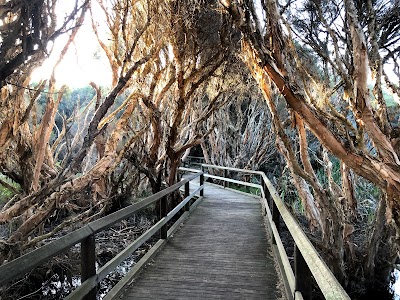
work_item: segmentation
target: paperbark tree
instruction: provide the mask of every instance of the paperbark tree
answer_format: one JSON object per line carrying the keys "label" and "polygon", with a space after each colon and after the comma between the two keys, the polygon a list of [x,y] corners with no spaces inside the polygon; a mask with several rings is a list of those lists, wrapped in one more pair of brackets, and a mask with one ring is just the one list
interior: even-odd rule
{"label": "paperbark tree", "polygon": [[[130,92],[138,97],[141,113],[135,116],[135,121],[133,127],[139,128],[145,124],[149,124],[141,137],[129,147],[129,153],[128,158],[142,174],[147,177],[153,192],[160,191],[164,179],[169,186],[177,181],[177,170],[182,156],[186,150],[195,145],[199,144],[206,132],[199,132],[200,124],[216,109],[221,106],[225,98],[220,96],[222,92],[218,87],[210,94],[211,85],[208,79],[222,71],[227,56],[224,50],[225,39],[230,38],[217,29],[222,29],[224,19],[219,14],[212,10],[212,6],[200,6],[200,2],[172,1],[155,1],[147,4],[153,6],[153,14],[157,15],[158,23],[151,25],[153,34],[147,36],[148,41],[147,48],[154,48],[155,54],[152,64],[147,64],[140,75],[134,78],[135,83],[129,86]],[[96,29],[97,36],[108,57],[112,70],[118,70],[121,63],[130,57],[129,48],[125,47],[126,41],[130,36],[129,24],[123,23],[130,19],[135,6],[126,7],[125,1],[115,2],[115,6],[124,8],[118,13],[100,1],[114,44],[108,48]],[[159,41],[159,47],[155,48],[154,40]],[[212,25],[205,26],[212,19]],[[157,33],[163,32],[162,37]]]}
{"label": "paperbark tree", "polygon": [[[227,105],[217,111],[207,122],[204,126],[211,132],[201,144],[206,163],[255,170],[268,167],[267,166],[272,160],[276,153],[274,132],[271,126],[271,120],[267,105],[263,100],[257,84],[251,77],[242,62],[239,61],[231,63],[232,72],[225,74],[225,83],[230,92],[230,98]],[[224,120],[224,122],[218,122],[218,120]]]}
{"label": "paperbark tree", "polygon": [[[20,244],[22,249],[31,246],[76,221],[95,217],[104,213],[112,203],[111,192],[129,190],[127,181],[139,182],[144,173],[154,192],[160,190],[162,182],[173,185],[182,155],[192,146],[201,144],[212,160],[228,140],[217,121],[218,115],[232,119],[232,131],[242,137],[243,145],[221,156],[229,163],[238,166],[239,158],[248,157],[248,167],[256,168],[266,160],[271,134],[257,129],[266,121],[261,104],[250,100],[231,86],[232,54],[239,54],[263,94],[270,112],[278,148],[286,160],[312,228],[321,231],[321,247],[327,251],[329,263],[342,282],[347,283],[350,275],[345,266],[350,266],[352,257],[362,258],[362,251],[357,252],[352,237],[358,209],[353,191],[353,172],[375,184],[383,192],[364,262],[371,275],[386,221],[398,228],[400,221],[399,129],[383,98],[383,82],[395,93],[399,94],[399,89],[386,72],[390,64],[398,77],[399,37],[398,1],[384,3],[369,0],[364,7],[360,1],[348,0],[343,2],[311,0],[300,3],[289,1],[282,6],[276,0],[246,1],[220,1],[227,14],[216,9],[216,2],[143,0],[92,1],[105,15],[100,20],[96,13],[99,9],[91,9],[92,26],[101,47],[109,60],[113,77],[110,91],[103,92],[93,83],[97,95],[85,109],[73,141],[67,132],[67,118],[56,139],[50,140],[57,108],[62,93],[53,94],[54,81],[51,77],[47,105],[43,115],[35,111],[35,102],[39,95],[37,91],[28,91],[29,103],[24,102],[24,90],[17,87],[29,85],[29,72],[37,61],[41,61],[48,42],[64,31],[71,31],[71,38],[82,20],[87,2],[77,2],[72,13],[59,29],[55,29],[54,1],[8,1],[1,6],[2,27],[5,33],[0,45],[2,113],[0,131],[0,166],[3,173],[21,184],[23,192],[6,204],[0,213],[0,222],[18,224],[5,243]],[[326,185],[312,164],[309,151],[311,136],[318,138],[324,154],[320,161],[325,170]],[[62,210],[69,216],[52,231],[42,235],[37,230],[50,216]],[[332,161],[339,160],[341,181],[334,180]],[[368,86],[368,71],[376,76],[372,96]],[[67,149],[59,168],[55,165],[62,145]],[[288,109],[282,114],[275,106],[284,98]],[[224,110],[216,111],[231,99],[231,103]],[[46,83],[41,83],[34,89],[41,90]],[[22,241],[32,238],[28,245]],[[38,36],[44,39],[39,46]]]}
{"label": "paperbark tree", "polygon": [[0,89],[7,84],[15,84],[19,85],[22,83],[21,76],[29,75],[31,70],[36,66],[40,65],[41,61],[45,58],[49,42],[53,41],[60,35],[70,30],[75,26],[75,19],[81,9],[88,5],[88,1],[76,1],[71,12],[66,15],[61,25],[57,25],[56,12],[58,1],[35,0],[35,1],[13,0],[9,1],[3,1],[0,5],[0,18],[1,22],[0,29],[1,34],[0,51]]}
{"label": "paperbark tree", "polygon": [[[54,75],[49,82],[46,112],[38,124],[35,108],[37,99],[47,83],[43,82],[34,87],[28,88],[31,74],[35,67],[39,65],[52,50],[48,43],[63,33],[71,35],[60,54],[60,58],[55,68],[62,59],[73,40],[82,22],[87,7],[88,1],[76,1],[71,11],[60,24],[56,24],[55,13],[57,1],[7,1],[1,8],[2,34],[0,46],[0,54],[1,82],[0,86],[2,98],[1,105],[3,113],[0,128],[0,151],[5,154],[1,159],[2,173],[19,183],[25,193],[38,189],[39,178],[54,178],[55,172],[52,157],[47,144],[53,127],[54,116],[57,111],[57,104],[62,96],[62,91],[57,94],[54,89]],[[29,104],[25,104],[25,94],[29,99]]]}
{"label": "paperbark tree", "polygon": [[[397,94],[398,88],[386,73],[390,62],[398,76],[399,34],[400,20],[394,16],[400,11],[399,2],[368,1],[364,6],[362,2],[350,0],[342,2],[330,1],[305,1],[301,3],[289,1],[283,5],[274,0],[258,1],[259,10],[255,9],[254,1],[220,1],[242,34],[242,56],[258,82],[272,111],[273,98],[271,90],[275,88],[284,98],[294,116],[291,121],[297,127],[300,150],[300,162],[294,154],[292,142],[288,139],[279,119],[274,122],[278,145],[290,168],[304,203],[311,203],[300,192],[312,188],[315,204],[308,208],[309,220],[315,219],[314,225],[319,223],[323,236],[329,237],[324,247],[330,249],[335,259],[330,263],[334,271],[345,285],[350,274],[346,272],[345,264],[351,265],[351,254],[345,254],[350,234],[355,206],[349,172],[354,172],[377,185],[385,196],[381,201],[385,201],[387,210],[386,223],[398,228],[400,221],[400,179],[397,137],[398,131],[397,125],[387,112],[386,104],[383,98],[382,87],[384,81]],[[330,185],[325,188],[320,185],[309,163],[305,128],[318,139],[323,147],[342,162],[342,186],[337,186],[330,177]],[[379,240],[375,231],[373,240],[369,246],[373,248],[364,259],[360,254],[360,259],[369,264],[368,271],[372,273],[371,262],[375,261]],[[368,84],[370,70],[376,77],[372,96]],[[375,229],[383,230],[381,213],[377,213]],[[329,177],[329,158],[325,158],[326,170]],[[271,113],[275,119],[277,114]]]}
{"label": "paperbark tree", "polygon": [[[2,260],[16,255],[39,242],[72,225],[90,220],[105,213],[119,197],[130,197],[128,185],[130,181],[139,182],[144,174],[148,179],[154,192],[160,190],[162,181],[172,184],[177,180],[177,168],[184,152],[192,146],[198,144],[207,132],[197,132],[203,122],[218,108],[226,102],[227,97],[219,96],[225,92],[221,83],[212,83],[209,79],[213,76],[222,76],[228,52],[223,47],[227,36],[215,29],[223,27],[224,18],[210,7],[193,6],[193,2],[171,1],[114,1],[112,6],[100,0],[91,5],[100,5],[105,17],[108,30],[113,39],[103,42],[99,30],[95,30],[101,47],[105,50],[113,71],[112,88],[106,93],[93,84],[96,96],[86,107],[75,114],[76,130],[75,136],[71,137],[67,127],[69,121],[65,118],[63,127],[52,140],[49,135],[58,131],[54,126],[55,113],[63,93],[54,94],[54,78],[51,78],[46,108],[43,115],[36,113],[34,105],[30,106],[27,119],[33,123],[25,126],[24,138],[30,133],[30,143],[22,144],[21,153],[33,153],[34,160],[26,160],[25,172],[32,180],[26,182],[27,188],[5,205],[0,213],[0,223],[15,223],[15,228],[2,244],[17,245],[21,247],[2,247]],[[62,212],[63,216],[55,226],[42,232],[45,222]],[[97,27],[94,12],[99,10],[92,9],[92,27]],[[62,150],[64,158],[62,162],[54,163]],[[24,165],[23,160],[14,162],[19,167]],[[33,93],[31,104],[38,96]],[[202,26],[211,19],[210,26]],[[160,32],[167,33],[160,38]],[[55,94],[59,98],[50,98]]]}
{"label": "paperbark tree", "polygon": [[[68,136],[62,130],[51,146],[50,136],[54,127],[54,121],[58,105],[62,97],[62,90],[56,92],[54,88],[55,82],[54,73],[50,80],[46,106],[45,111],[38,125],[33,103],[38,96],[35,92],[32,96],[31,104],[25,109],[23,99],[25,89],[18,89],[18,98],[21,104],[17,112],[23,116],[21,124],[15,122],[21,120],[13,118],[15,127],[13,134],[22,140],[17,140],[18,159],[14,161],[10,158],[3,164],[3,168],[11,178],[23,184],[24,192],[17,196],[4,206],[0,214],[0,223],[13,222],[17,224],[15,231],[10,234],[6,243],[20,244],[20,248],[15,247],[14,250],[23,249],[50,236],[60,230],[66,225],[70,225],[72,220],[78,221],[96,215],[99,211],[103,213],[108,206],[103,179],[107,177],[119,164],[122,158],[121,150],[118,146],[129,125],[129,119],[135,108],[137,99],[131,97],[127,103],[124,111],[112,125],[116,131],[106,132],[104,124],[99,126],[117,97],[126,87],[133,74],[153,56],[150,48],[148,53],[143,45],[143,32],[132,35],[131,48],[132,54],[140,58],[126,63],[118,75],[118,80],[105,99],[100,104],[100,90],[93,84],[98,95],[93,117],[86,127],[85,121],[78,121],[83,123],[82,130],[78,130],[75,138],[72,142],[68,140]],[[107,133],[104,150],[87,172],[82,172],[82,163],[87,156],[95,140],[102,133]],[[41,231],[37,231],[51,215],[56,215],[62,210],[66,211],[69,218],[63,222],[51,232],[41,236]],[[69,149],[66,161],[71,163],[61,165],[63,169],[56,169],[53,160],[56,153],[51,151],[64,140],[68,147],[80,146],[77,150]],[[70,37],[60,56],[61,60],[72,41],[84,17],[88,2],[84,2],[84,6],[74,8],[80,13],[74,22]],[[85,197],[76,197],[75,201],[65,202],[72,196],[92,188],[93,202]],[[15,139],[11,134],[3,135],[8,138],[3,144],[4,149],[14,146]],[[27,243],[22,242],[31,234],[40,236]],[[144,18],[138,18],[134,20],[138,28],[147,28],[149,24],[142,26],[138,25]],[[10,249],[6,246],[3,260]],[[11,97],[4,92],[5,96],[9,102]],[[28,123],[32,115],[32,126]],[[28,86],[28,78],[24,84]],[[77,143],[80,138],[83,143]],[[13,255],[18,253],[9,253]]]}

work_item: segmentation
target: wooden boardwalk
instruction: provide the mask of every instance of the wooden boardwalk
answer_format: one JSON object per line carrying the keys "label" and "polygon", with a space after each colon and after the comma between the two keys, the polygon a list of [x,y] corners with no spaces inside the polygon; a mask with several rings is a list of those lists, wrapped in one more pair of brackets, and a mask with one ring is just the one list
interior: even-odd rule
{"label": "wooden boardwalk", "polygon": [[205,191],[205,196],[202,202],[150,264],[143,270],[126,290],[122,299],[279,299],[281,294],[277,290],[278,278],[271,253],[261,212],[261,206],[258,199],[207,184]]}

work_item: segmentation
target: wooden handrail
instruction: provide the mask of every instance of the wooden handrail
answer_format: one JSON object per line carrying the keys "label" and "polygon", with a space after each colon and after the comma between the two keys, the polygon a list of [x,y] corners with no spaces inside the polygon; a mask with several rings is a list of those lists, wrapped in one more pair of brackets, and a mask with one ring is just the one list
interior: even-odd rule
{"label": "wooden handrail", "polygon": [[189,156],[186,157],[190,159],[200,160],[204,161],[206,159],[203,157]]}
{"label": "wooden handrail", "polygon": [[[304,289],[302,284],[306,278],[308,273],[314,277],[325,299],[334,300],[351,299],[316,250],[303,231],[296,220],[287,208],[274,187],[264,172],[211,165],[209,164],[202,164],[202,172],[206,168],[218,169],[228,171],[232,171],[262,176],[262,185],[256,184],[251,184],[250,186],[256,187],[260,189],[262,195],[263,207],[266,213],[270,229],[273,235],[274,244],[280,257],[282,267],[281,271],[286,278],[285,282],[287,291],[290,291],[289,297],[292,298],[294,294],[296,300],[310,297]],[[297,276],[293,273],[279,234],[279,215],[285,223],[295,243],[296,248],[295,259],[295,265],[297,268]],[[212,178],[232,182],[232,180],[227,178],[213,175]],[[249,183],[233,180],[236,184],[250,185]],[[301,269],[302,263],[309,268]],[[267,198],[272,199],[271,204],[268,204]],[[205,177],[211,177],[206,174]]]}
{"label": "wooden handrail", "polygon": [[184,167],[187,166],[187,167],[192,166],[199,166],[200,168],[201,164],[206,160],[202,157],[188,156],[182,161]]}
{"label": "wooden handrail", "polygon": [[[95,299],[95,290],[98,283],[109,273],[138,248],[171,220],[179,210],[188,205],[190,200],[199,192],[201,196],[205,185],[202,185],[189,195],[185,192],[186,198],[148,230],[133,242],[119,254],[108,262],[96,272],[93,273],[93,266],[95,262],[94,256],[94,234],[108,228],[118,222],[131,216],[138,211],[149,206],[185,186],[185,191],[189,189],[189,182],[200,176],[200,183],[204,175],[203,172],[198,172],[169,187],[136,203],[104,217],[89,223],[81,228],[70,233],[52,242],[30,252],[12,261],[6,263],[0,266],[0,287],[11,281],[19,278],[33,269],[57,255],[67,251],[73,246],[80,242],[82,243],[81,250],[82,264],[85,281],[66,298],[69,299],[80,299],[87,295],[91,295],[91,299]],[[87,262],[89,252],[90,263]]]}
{"label": "wooden handrail", "polygon": [[[272,184],[267,177],[264,172],[225,167],[206,164],[202,164],[202,169],[209,168],[224,170],[224,176],[229,171],[259,175],[262,184],[250,183],[219,176],[205,174],[199,170],[184,168],[179,169],[196,173],[172,186],[137,203],[131,205],[114,213],[92,222],[77,230],[59,239],[22,256],[12,261],[0,266],[0,286],[18,278],[57,255],[66,251],[79,242],[82,243],[81,251],[83,272],[85,281],[66,298],[69,299],[80,299],[88,295],[93,299],[96,286],[109,273],[139,247],[163,227],[181,208],[188,209],[189,202],[198,191],[202,197],[204,188],[204,177],[212,178],[252,187],[259,188],[262,196],[262,201],[273,238],[274,248],[279,256],[281,270],[285,278],[284,282],[291,298],[295,295],[297,300],[301,300],[307,293],[299,283],[299,274],[303,279],[307,272],[313,275],[321,291],[326,299],[350,299],[347,294],[317,252],[295,219],[286,207]],[[169,194],[179,189],[185,184],[185,199],[169,213],[165,215],[153,226],[133,242],[119,254],[104,265],[96,272],[93,266],[95,261],[93,257],[95,241],[94,234],[108,228],[114,224],[131,216],[138,211],[166,197]],[[297,278],[292,270],[279,234],[279,222],[280,216],[285,223],[296,244],[295,261]],[[189,182],[200,176],[200,187],[189,195]],[[267,201],[268,197],[272,200],[270,205]],[[86,255],[89,259],[88,263]]]}

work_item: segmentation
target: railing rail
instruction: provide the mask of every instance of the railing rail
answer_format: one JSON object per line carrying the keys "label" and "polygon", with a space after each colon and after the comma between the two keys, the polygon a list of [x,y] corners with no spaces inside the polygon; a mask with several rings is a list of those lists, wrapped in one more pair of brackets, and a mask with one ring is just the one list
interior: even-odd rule
{"label": "railing rail", "polygon": [[187,156],[183,162],[183,166],[186,167],[195,166],[200,167],[202,163],[206,162],[204,161],[206,160],[202,157],[191,156]]}
{"label": "railing rail", "polygon": [[[50,243],[45,245],[1,266],[0,267],[0,286],[3,286],[9,282],[19,278],[33,269],[57,255],[67,251],[76,244],[81,243],[81,264],[82,284],[71,293],[66,299],[96,299],[96,289],[99,282],[103,279],[131,254],[157,232],[161,232],[160,239],[167,239],[167,224],[182,208],[187,212],[190,208],[190,201],[199,191],[201,196],[203,195],[204,183],[204,175],[201,171],[165,189],[138,202],[102,218],[89,223],[81,228],[70,233]],[[185,199],[167,214],[165,207],[161,211],[161,217],[159,221],[129,245],[125,249],[99,269],[96,272],[95,261],[95,234],[110,227],[116,223],[131,216],[135,213],[161,200],[161,207],[166,204],[166,196],[180,189],[183,185],[185,188]],[[200,187],[193,192],[189,194],[189,182],[200,176]]]}
{"label": "railing rail", "polygon": [[[273,249],[279,261],[279,265],[284,279],[285,286],[289,299],[311,299],[311,276],[314,277],[325,299],[351,299],[329,269],[283,202],[272,184],[264,173],[260,171],[246,170],[205,164],[201,164],[202,171],[188,168],[180,168],[181,171],[188,171],[196,173],[182,180],[176,184],[158,193],[107,216],[92,222],[77,230],[68,234],[61,238],[37,249],[1,266],[0,267],[0,287],[20,277],[57,255],[67,251],[77,243],[81,243],[81,256],[82,284],[69,295],[66,299],[95,299],[97,285],[103,279],[133,252],[157,232],[161,232],[160,236],[163,241],[167,238],[166,225],[178,211],[184,209],[186,213],[190,208],[190,200],[199,192],[203,197],[204,185],[204,177],[221,180],[226,188],[229,182],[259,189],[264,210],[267,216],[268,223],[273,239]],[[96,271],[95,264],[95,234],[132,215],[138,211],[153,204],[161,200],[161,217],[159,221],[116,256]],[[295,273],[292,269],[280,237],[280,218],[284,221],[295,243]],[[184,186],[185,199],[168,213],[165,208],[167,196],[180,188]],[[228,172],[235,172],[259,176],[259,180],[261,184],[228,178]],[[189,195],[189,182],[200,176],[200,187]],[[206,169],[223,170],[224,176],[211,175],[202,172]]]}
{"label": "railing rail", "polygon": [[[266,213],[269,227],[273,237],[274,251],[279,260],[281,272],[284,277],[285,288],[289,299],[311,299],[311,281],[313,276],[322,293],[326,299],[332,300],[351,299],[322,259],[303,231],[278,194],[276,190],[264,172],[211,165],[207,164],[202,164],[202,172],[206,169],[215,169],[224,170],[224,177],[205,174],[205,177],[213,178],[224,181],[224,188],[227,182],[232,182],[238,184],[259,188],[262,195],[261,199]],[[295,243],[295,273],[292,269],[280,237],[279,231],[280,227],[279,224],[281,218],[284,221]],[[227,171],[245,173],[259,176],[261,184],[244,182],[227,178]]]}

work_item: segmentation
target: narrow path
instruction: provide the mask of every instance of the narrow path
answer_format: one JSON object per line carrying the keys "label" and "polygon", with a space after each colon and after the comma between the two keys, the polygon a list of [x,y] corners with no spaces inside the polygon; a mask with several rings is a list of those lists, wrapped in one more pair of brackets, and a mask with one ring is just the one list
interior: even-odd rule
{"label": "narrow path", "polygon": [[126,291],[123,299],[251,299],[277,299],[279,295],[276,287],[278,279],[271,254],[261,211],[261,206],[258,199],[213,186],[207,184],[203,201],[156,257],[154,261],[145,268]]}

